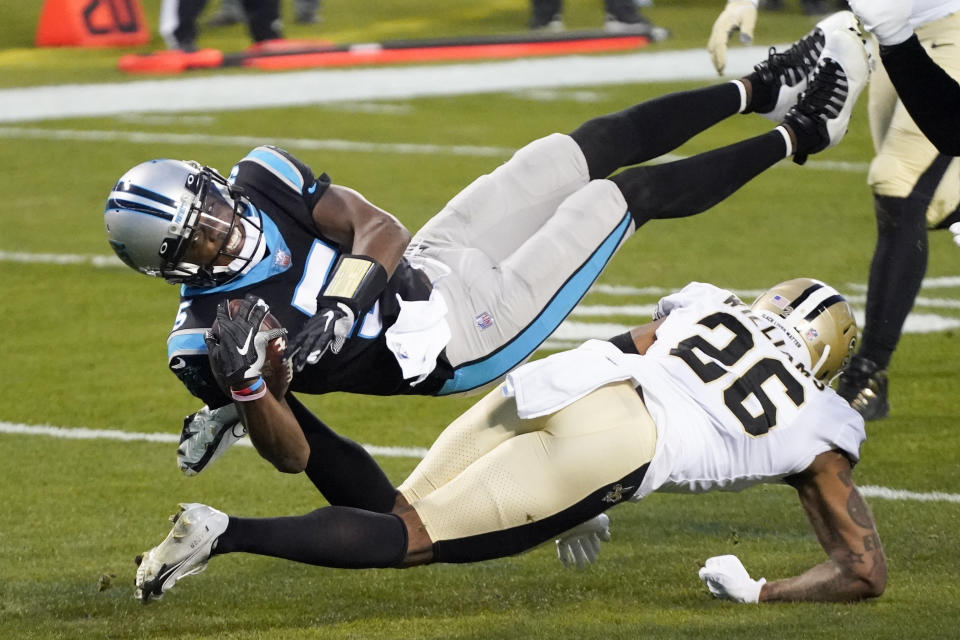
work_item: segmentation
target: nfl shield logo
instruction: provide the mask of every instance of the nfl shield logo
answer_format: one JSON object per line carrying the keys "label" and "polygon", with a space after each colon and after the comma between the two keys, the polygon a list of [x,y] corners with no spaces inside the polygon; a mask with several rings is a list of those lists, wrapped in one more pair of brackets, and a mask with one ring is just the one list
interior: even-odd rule
{"label": "nfl shield logo", "polygon": [[290,266],[291,262],[291,255],[284,251],[278,249],[275,255],[275,265],[278,267],[285,268]]}
{"label": "nfl shield logo", "polygon": [[494,321],[492,315],[485,311],[479,315],[475,319],[475,323],[478,328],[482,330],[486,329],[493,325]]}

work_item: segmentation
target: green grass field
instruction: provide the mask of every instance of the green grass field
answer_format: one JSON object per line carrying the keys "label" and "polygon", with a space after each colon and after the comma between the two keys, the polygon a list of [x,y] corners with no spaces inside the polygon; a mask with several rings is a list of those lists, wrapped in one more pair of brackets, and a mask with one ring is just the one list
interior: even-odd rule
{"label": "green grass field", "polygon": [[[856,477],[859,484],[920,493],[949,493],[941,500],[869,498],[890,560],[889,588],[881,599],[858,605],[740,606],[711,599],[695,573],[708,556],[736,552],[751,572],[771,579],[798,573],[824,558],[791,490],[767,486],[736,495],[660,496],[612,510],[613,536],[598,564],[583,572],[562,570],[550,544],[514,558],[466,566],[435,566],[404,571],[335,571],[240,555],[216,559],[205,574],[185,580],[160,602],[145,607],[132,599],[133,555],[162,540],[178,501],[202,501],[243,516],[302,514],[324,504],[305,478],[277,474],[250,449],[237,447],[197,478],[184,478],[175,466],[174,444],[138,440],[72,439],[0,432],[0,496],[0,638],[838,638],[955,638],[960,627],[959,544],[960,486],[955,329],[905,334],[891,369],[892,417],[870,425]],[[0,426],[45,425],[151,434],[177,434],[181,418],[199,406],[166,370],[165,339],[176,310],[176,289],[117,267],[15,260],[11,255],[107,256],[102,220],[103,201],[116,178],[136,162],[159,156],[194,158],[225,170],[248,150],[228,137],[335,139],[386,145],[404,143],[437,145],[435,153],[405,153],[397,146],[364,151],[297,151],[297,155],[341,184],[355,187],[415,230],[465,184],[507,157],[453,155],[453,144],[511,149],[552,131],[569,131],[586,118],[694,84],[625,84],[611,87],[158,116],[74,119],[4,126],[0,266],[6,330],[0,333]],[[849,295],[860,311],[875,230],[865,173],[872,151],[862,99],[845,142],[800,168],[784,161],[704,216],[649,224],[628,243],[600,279],[603,285],[673,289],[698,279],[738,290],[755,290],[800,274],[822,278]],[[327,0],[319,34],[342,41],[523,29],[527,4],[518,0],[484,0],[461,10],[398,0],[353,10],[347,0]],[[369,398],[336,394],[307,400],[332,426],[363,443],[425,447],[471,399]],[[0,28],[0,87],[122,79],[111,67],[118,51],[35,51],[29,48],[40,2],[16,6]],[[929,278],[911,326],[960,320],[960,285],[960,254],[945,233],[932,234]],[[700,46],[716,9],[711,1],[663,0],[647,12],[678,35],[667,47]],[[17,127],[83,131],[201,134],[224,137],[204,144],[141,143],[130,137],[109,141],[35,139],[8,131]],[[657,294],[590,293],[581,306],[604,313],[575,315],[573,322],[630,325],[645,320],[625,305],[651,305]],[[767,130],[767,122],[751,116],[730,119],[677,151],[691,155]],[[787,40],[805,31],[809,21],[795,12],[760,16],[770,42]],[[570,3],[568,26],[596,26],[600,3]],[[247,44],[242,28],[209,34],[211,45],[238,50]],[[381,463],[397,483],[415,466],[416,459],[384,457]],[[151,18],[160,2],[144,1]]]}

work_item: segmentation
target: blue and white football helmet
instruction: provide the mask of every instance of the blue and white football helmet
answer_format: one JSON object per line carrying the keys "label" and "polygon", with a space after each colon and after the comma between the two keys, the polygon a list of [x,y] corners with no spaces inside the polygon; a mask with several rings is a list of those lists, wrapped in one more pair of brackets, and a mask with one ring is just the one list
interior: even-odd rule
{"label": "blue and white football helmet", "polygon": [[[249,203],[240,190],[213,169],[194,162],[168,159],[157,159],[139,164],[125,173],[114,186],[106,202],[105,225],[110,245],[123,262],[139,272],[164,279],[171,283],[203,287],[220,286],[244,271],[258,251],[246,245],[248,240],[263,243],[262,224],[259,211]],[[195,264],[184,259],[191,240],[202,229],[219,242],[219,251],[205,264]]]}

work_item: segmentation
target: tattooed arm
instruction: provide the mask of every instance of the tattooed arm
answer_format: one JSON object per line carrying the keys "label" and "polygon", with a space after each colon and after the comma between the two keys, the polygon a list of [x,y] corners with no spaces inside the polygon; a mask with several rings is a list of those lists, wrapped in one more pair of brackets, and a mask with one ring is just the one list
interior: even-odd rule
{"label": "tattooed arm", "polygon": [[797,489],[802,504],[821,544],[830,559],[795,577],[766,583],[761,589],[759,601],[847,601],[879,596],[883,593],[887,577],[886,559],[870,510],[852,481],[852,467],[848,459],[838,452],[832,451],[818,455],[807,470],[787,480]]}

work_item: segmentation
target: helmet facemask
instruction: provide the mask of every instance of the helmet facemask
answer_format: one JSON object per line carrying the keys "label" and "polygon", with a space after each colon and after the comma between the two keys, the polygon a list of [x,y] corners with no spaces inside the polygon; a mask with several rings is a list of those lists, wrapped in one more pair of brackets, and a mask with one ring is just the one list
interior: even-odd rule
{"label": "helmet facemask", "polygon": [[[240,189],[230,184],[214,170],[197,165],[199,172],[188,174],[177,210],[159,250],[161,264],[159,275],[171,283],[202,287],[212,287],[224,284],[244,271],[258,254],[263,241],[262,222],[258,210],[251,208],[257,215],[256,219],[244,217],[247,205]],[[201,262],[191,259],[191,251],[202,241],[210,242],[212,238],[217,245],[217,251]]]}

